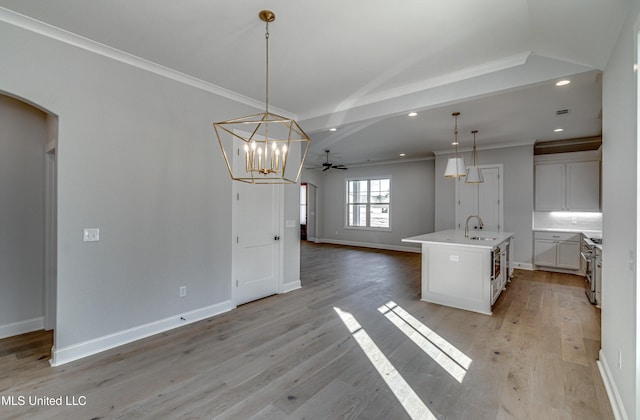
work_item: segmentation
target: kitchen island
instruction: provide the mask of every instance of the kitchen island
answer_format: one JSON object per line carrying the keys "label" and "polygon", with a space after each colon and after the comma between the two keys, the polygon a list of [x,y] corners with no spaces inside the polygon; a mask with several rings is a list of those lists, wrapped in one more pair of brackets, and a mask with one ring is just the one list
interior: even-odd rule
{"label": "kitchen island", "polygon": [[467,238],[463,230],[446,230],[402,239],[402,242],[422,243],[422,300],[490,315],[493,311],[490,309],[511,276],[511,265],[513,248],[512,244],[514,233],[508,232],[472,231]]}

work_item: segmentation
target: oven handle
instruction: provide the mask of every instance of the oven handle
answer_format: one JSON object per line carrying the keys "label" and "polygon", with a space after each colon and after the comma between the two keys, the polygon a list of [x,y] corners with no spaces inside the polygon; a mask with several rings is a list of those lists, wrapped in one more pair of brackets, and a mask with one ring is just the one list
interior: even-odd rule
{"label": "oven handle", "polygon": [[585,262],[590,263],[592,259],[592,254],[590,253],[586,254],[586,256],[584,252],[581,252],[581,254],[582,258]]}

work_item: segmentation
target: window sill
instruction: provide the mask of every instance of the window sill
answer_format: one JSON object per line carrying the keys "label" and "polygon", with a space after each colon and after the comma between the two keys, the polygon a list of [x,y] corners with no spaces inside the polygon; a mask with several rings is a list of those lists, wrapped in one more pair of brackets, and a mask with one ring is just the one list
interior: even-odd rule
{"label": "window sill", "polygon": [[365,231],[386,232],[390,232],[392,231],[391,227],[387,228],[371,227],[363,227],[349,226],[345,226],[344,229],[347,230],[356,230]]}

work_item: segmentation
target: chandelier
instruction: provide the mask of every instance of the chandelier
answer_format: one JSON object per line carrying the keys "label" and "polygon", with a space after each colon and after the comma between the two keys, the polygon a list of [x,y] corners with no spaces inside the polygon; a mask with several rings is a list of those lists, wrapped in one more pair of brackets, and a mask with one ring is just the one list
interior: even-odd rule
{"label": "chandelier", "polygon": [[465,183],[483,183],[484,179],[482,173],[480,169],[477,165],[476,135],[478,132],[478,130],[474,130],[471,132],[473,135],[473,147],[472,156],[473,164],[467,168],[466,178]]}
{"label": "chandelier", "polygon": [[466,169],[463,156],[458,154],[458,134],[457,119],[461,112],[453,112],[452,115],[455,121],[454,135],[454,139],[452,143],[455,148],[454,156],[449,158],[447,164],[444,175],[445,177],[449,177],[458,178],[466,175]]}
{"label": "chandelier", "polygon": [[220,122],[212,123],[222,151],[225,162],[232,180],[255,184],[293,184],[298,182],[310,144],[310,139],[296,121],[273,113],[269,112],[269,23],[275,20],[275,13],[266,9],[259,13],[260,19],[266,23],[265,37],[266,43],[266,77],[265,112]]}

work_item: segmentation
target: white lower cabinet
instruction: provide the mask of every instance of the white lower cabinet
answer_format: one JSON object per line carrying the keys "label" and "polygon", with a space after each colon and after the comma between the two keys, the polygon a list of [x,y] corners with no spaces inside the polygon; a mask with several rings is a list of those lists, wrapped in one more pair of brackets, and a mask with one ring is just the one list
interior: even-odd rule
{"label": "white lower cabinet", "polygon": [[561,232],[534,232],[534,264],[538,266],[576,270],[580,270],[580,234]]}
{"label": "white lower cabinet", "polygon": [[555,240],[537,239],[536,237],[534,248],[534,264],[543,266],[547,266],[551,267],[556,266],[557,260],[557,244]]}

